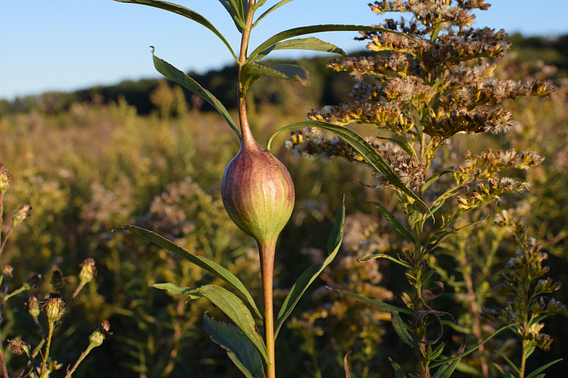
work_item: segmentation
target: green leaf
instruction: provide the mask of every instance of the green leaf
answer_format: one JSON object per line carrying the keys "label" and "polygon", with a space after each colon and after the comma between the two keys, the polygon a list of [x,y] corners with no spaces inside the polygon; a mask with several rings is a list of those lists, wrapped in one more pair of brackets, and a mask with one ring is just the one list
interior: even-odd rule
{"label": "green leaf", "polygon": [[235,326],[214,320],[209,317],[205,314],[204,319],[205,330],[211,335],[211,339],[227,351],[229,357],[247,378],[261,378],[265,377],[264,369],[261,358],[252,342]]}
{"label": "green leaf", "polygon": [[242,2],[239,0],[219,0],[226,9],[231,16],[239,32],[243,32],[245,25],[245,15]]}
{"label": "green leaf", "polygon": [[454,361],[448,365],[440,366],[440,367],[432,377],[433,378],[447,378],[451,376],[451,375],[455,370],[461,359],[461,358]]}
{"label": "green leaf", "polygon": [[256,326],[254,319],[252,315],[246,306],[236,295],[221,287],[213,285],[206,285],[200,288],[187,292],[189,299],[196,299],[202,297],[206,298],[228,316],[252,343],[268,364],[268,357],[266,347],[262,338]]}
{"label": "green leaf", "polygon": [[383,175],[386,180],[392,185],[419,203],[432,215],[428,206],[411,190],[404,184],[384,159],[373,147],[354,131],[344,127],[321,121],[303,121],[286,126],[276,131],[270,139],[268,145],[268,150],[270,150],[271,143],[274,137],[280,132],[292,129],[311,127],[315,127],[331,131],[348,143],[354,150],[364,157],[365,161],[378,172]]}
{"label": "green leaf", "polygon": [[413,348],[416,346],[412,336],[408,331],[402,319],[396,311],[388,311],[391,315],[391,323],[392,323],[396,333],[403,342]]}
{"label": "green leaf", "polygon": [[507,362],[507,364],[513,368],[520,377],[521,374],[519,369],[506,355],[499,351],[494,351],[498,354]]}
{"label": "green leaf", "polygon": [[388,140],[394,143],[395,143],[399,146],[410,156],[417,158],[416,153],[413,148],[409,145],[407,141],[399,140],[401,139],[396,138],[380,137],[379,135],[378,139],[384,140]]}
{"label": "green leaf", "polygon": [[[259,22],[261,20],[269,14],[280,7],[294,0],[282,0],[276,4],[263,13],[253,24],[254,28]],[[266,0],[260,0],[256,5],[256,9],[257,9],[266,3]]]}
{"label": "green leaf", "polygon": [[484,377],[483,373],[479,370],[462,361],[461,362],[460,361],[456,367],[456,368],[459,372],[467,374],[467,376],[476,377]]}
{"label": "green leaf", "polygon": [[436,23],[431,33],[431,37],[430,40],[431,44],[434,44],[442,28],[442,23]]}
{"label": "green leaf", "polygon": [[373,259],[380,259],[382,258],[387,259],[393,262],[405,267],[405,268],[412,269],[412,266],[397,259],[389,255],[382,253],[375,253],[377,254],[372,254],[358,259],[359,262],[364,262]]}
{"label": "green leaf", "polygon": [[225,268],[217,263],[202,256],[193,255],[185,249],[151,231],[131,225],[125,225],[124,228],[162,247],[207,271],[228,284],[236,290],[241,296],[245,298],[258,317],[262,319],[260,312],[256,306],[254,300],[242,282]]}
{"label": "green leaf", "polygon": [[300,50],[304,50],[326,52],[338,54],[344,56],[349,56],[344,51],[335,45],[321,40],[314,37],[304,38],[292,39],[281,42],[271,46],[270,48],[260,53],[260,56],[264,57],[274,50],[295,49]]}
{"label": "green leaf", "polygon": [[328,241],[328,257],[322,262],[314,264],[304,271],[293,286],[287,296],[278,314],[276,324],[275,336],[276,338],[284,322],[289,316],[306,290],[321,273],[335,258],[340,248],[343,236],[343,227],[345,215],[344,198],[343,197],[332,232]]}
{"label": "green leaf", "polygon": [[193,289],[186,287],[182,288],[170,283],[158,283],[156,284],[150,285],[153,287],[161,290],[165,290],[173,294],[179,295],[180,294],[184,294]]}
{"label": "green leaf", "polygon": [[434,350],[430,357],[430,360],[433,360],[439,357],[443,351],[446,345],[446,342],[443,342]]}
{"label": "green leaf", "polygon": [[360,295],[352,292],[336,289],[332,289],[335,291],[341,293],[346,294],[354,298],[377,307],[381,308],[390,312],[400,312],[405,313],[409,315],[413,315],[413,312],[409,309],[396,306],[380,301],[366,297]]}
{"label": "green leaf", "polygon": [[391,365],[392,366],[395,373],[395,378],[405,378],[405,376],[404,372],[399,364],[395,362],[389,356],[389,360]]}
{"label": "green leaf", "polygon": [[515,324],[510,324],[503,327],[498,330],[485,339],[480,342],[471,348],[462,353],[452,357],[446,359],[433,362],[430,366],[433,368],[442,365],[447,364],[454,361],[460,360],[467,355],[471,353],[487,342],[501,332],[505,330],[518,325],[518,323],[513,323]]}
{"label": "green leaf", "polygon": [[536,378],[537,375],[549,367],[563,360],[562,358],[555,360],[544,365],[534,371],[525,378]]}
{"label": "green leaf", "polygon": [[118,2],[145,5],[165,10],[181,15],[204,26],[214,33],[224,43],[231,53],[238,65],[239,60],[230,45],[223,35],[203,16],[189,9],[179,5],[163,1],[149,0],[114,0]]}
{"label": "green leaf", "polygon": [[247,85],[245,81],[250,80],[254,81],[262,75],[266,76],[295,81],[299,81],[302,85],[307,86],[310,82],[308,71],[301,67],[296,65],[286,64],[280,64],[272,67],[268,67],[255,63],[246,63],[243,67],[241,73],[241,81],[246,88],[250,87],[251,83]]}
{"label": "green leaf", "polygon": [[247,60],[247,62],[253,62],[260,61],[264,56],[261,54],[265,51],[270,51],[272,47],[279,42],[291,38],[303,35],[325,32],[340,31],[367,31],[386,32],[400,35],[416,42],[413,38],[403,33],[379,27],[356,25],[332,25],[329,24],[325,25],[317,25],[294,28],[279,33],[271,37],[256,48],[250,55]]}
{"label": "green leaf", "polygon": [[422,187],[423,192],[425,190],[440,178],[443,174],[450,173],[458,173],[460,172],[452,169],[447,169],[436,173],[426,180],[425,184]]}
{"label": "green leaf", "polygon": [[345,215],[345,195],[343,195],[341,201],[339,210],[336,216],[336,219],[329,238],[327,243],[328,255],[330,255],[341,245],[343,237],[343,230]]}
{"label": "green leaf", "polygon": [[156,70],[166,77],[172,80],[200,96],[201,97],[210,104],[218,111],[219,111],[231,128],[233,129],[240,139],[241,135],[239,130],[235,124],[227,110],[221,102],[212,94],[193,79],[170,64],[154,55],[154,50],[152,48],[153,60]]}
{"label": "green leaf", "polygon": [[410,242],[415,243],[415,239],[411,232],[387,209],[381,204],[373,201],[368,201],[376,207],[390,224],[401,234]]}

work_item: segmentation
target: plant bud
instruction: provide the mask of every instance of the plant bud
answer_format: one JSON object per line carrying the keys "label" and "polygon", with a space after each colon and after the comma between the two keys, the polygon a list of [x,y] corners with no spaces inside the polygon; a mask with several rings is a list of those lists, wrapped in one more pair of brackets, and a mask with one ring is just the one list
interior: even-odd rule
{"label": "plant bud", "polygon": [[91,258],[87,258],[80,266],[82,267],[80,272],[79,274],[79,278],[82,283],[85,284],[91,281],[97,274],[97,270],[95,266],[95,261]]}
{"label": "plant bud", "polygon": [[0,193],[3,193],[2,194],[6,192],[12,179],[12,177],[8,170],[7,170],[3,164],[0,164]]}
{"label": "plant bud", "polygon": [[5,265],[4,265],[2,270],[2,274],[4,277],[13,278],[12,271],[13,273],[13,268],[11,265],[7,264]]}
{"label": "plant bud", "polygon": [[18,210],[13,214],[12,221],[14,225],[14,226],[20,223],[21,223],[29,217],[31,213],[32,207],[28,204],[29,205],[24,205]]}
{"label": "plant bud", "polygon": [[45,302],[43,306],[46,311],[48,320],[52,322],[58,321],[65,312],[65,304],[58,293],[51,293],[49,299]]}
{"label": "plant bud", "polygon": [[227,212],[235,224],[246,233],[254,238],[259,244],[266,243],[275,243],[278,236],[290,217],[293,209],[295,197],[293,182],[289,173],[284,165],[269,152],[259,147],[251,136],[248,140],[242,142],[240,151],[229,164],[224,173],[222,181],[222,199]]}
{"label": "plant bud", "polygon": [[89,337],[90,346],[95,347],[101,346],[103,342],[106,337],[111,334],[109,331],[110,327],[110,323],[109,322],[105,320],[97,326],[97,328]]}
{"label": "plant bud", "polygon": [[29,297],[27,304],[29,313],[34,319],[37,318],[40,314],[40,309],[39,302],[36,296],[34,295],[33,295]]}

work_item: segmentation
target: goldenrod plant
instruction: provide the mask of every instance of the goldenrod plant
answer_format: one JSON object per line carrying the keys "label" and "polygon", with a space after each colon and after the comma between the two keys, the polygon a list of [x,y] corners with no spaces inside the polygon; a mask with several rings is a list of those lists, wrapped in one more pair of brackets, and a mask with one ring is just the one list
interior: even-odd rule
{"label": "goldenrod plant", "polygon": [[[490,337],[504,331],[506,326],[466,349],[466,339],[453,354],[445,354],[446,341],[442,342],[444,328],[442,318],[454,323],[451,311],[437,310],[434,301],[444,295],[445,283],[433,278],[436,270],[432,259],[441,252],[443,241],[484,220],[475,218],[463,223],[474,211],[500,201],[508,195],[526,192],[530,187],[530,183],[501,175],[504,170],[526,170],[540,165],[544,159],[535,152],[518,152],[514,149],[495,152],[488,148],[476,154],[467,152],[463,161],[450,166],[447,152],[458,135],[498,134],[508,132],[513,122],[512,113],[499,106],[505,100],[533,96],[546,97],[555,91],[555,86],[540,80],[525,83],[495,78],[493,59],[501,57],[510,49],[506,32],[485,28],[473,28],[474,10],[483,11],[490,7],[484,0],[470,1],[456,0],[399,1],[377,1],[369,5],[374,13],[396,12],[412,14],[410,20],[385,19],[383,26],[389,31],[361,31],[360,40],[367,42],[367,49],[378,54],[364,57],[332,61],[328,66],[332,70],[349,72],[356,80],[348,102],[308,113],[309,120],[285,127],[281,131],[303,128],[303,131],[292,131],[286,145],[298,155],[315,155],[326,158],[339,157],[371,167],[377,182],[374,186],[394,190],[401,212],[396,212],[377,202],[372,203],[406,242],[398,255],[379,253],[359,257],[364,261],[372,259],[386,259],[403,267],[412,291],[401,294],[402,306],[379,301],[343,290],[338,290],[390,312],[392,324],[400,339],[417,353],[416,375],[422,377],[450,377],[464,357],[483,347]],[[348,126],[355,123],[377,127],[375,136],[361,137]],[[467,279],[468,246],[464,246],[462,272]],[[397,378],[407,376],[399,364],[391,360]],[[519,377],[539,375],[543,368],[525,376],[524,363],[517,371]],[[475,374],[487,376],[493,374],[485,363]],[[472,309],[479,318],[480,307],[479,298],[474,298]],[[322,129],[337,134],[332,140],[323,135]],[[523,320],[535,330],[535,317]],[[541,290],[531,301],[545,293]]]}

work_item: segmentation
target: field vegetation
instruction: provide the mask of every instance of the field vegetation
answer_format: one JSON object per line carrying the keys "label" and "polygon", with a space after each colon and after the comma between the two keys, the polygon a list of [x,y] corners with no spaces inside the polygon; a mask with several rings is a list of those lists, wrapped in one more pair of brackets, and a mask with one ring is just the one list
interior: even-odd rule
{"label": "field vegetation", "polygon": [[[0,265],[11,264],[10,291],[19,288],[34,272],[43,278],[4,304],[1,341],[20,338],[35,346],[42,340],[28,311],[31,296],[47,298],[52,290],[52,272],[59,269],[67,279],[59,291],[67,306],[61,326],[55,329],[51,357],[61,364],[61,377],[89,345],[89,336],[102,320],[109,320],[112,334],[79,365],[77,377],[237,377],[240,373],[203,329],[203,314],[222,320],[224,315],[206,300],[189,300],[148,286],[160,282],[173,282],[179,286],[194,287],[221,282],[189,263],[118,228],[127,223],[153,230],[191,251],[222,264],[243,281],[256,299],[261,292],[255,243],[229,220],[220,197],[221,175],[240,147],[224,120],[197,97],[166,80],[145,80],[69,93],[48,93],[0,103],[0,162],[11,172],[11,183],[3,198],[5,220],[26,203],[32,206],[31,216],[13,229],[0,257]],[[347,193],[344,243],[338,256],[299,304],[277,345],[279,375],[286,377],[345,377],[344,356],[348,355],[351,377],[395,377],[389,357],[407,370],[414,364],[411,351],[394,333],[389,312],[325,288],[344,290],[391,303],[398,303],[407,288],[403,268],[386,259],[358,262],[359,258],[376,253],[400,254],[406,246],[394,228],[369,201],[376,201],[395,212],[398,198],[387,190],[371,187],[376,183],[366,167],[337,159],[302,158],[286,149],[287,134],[275,140],[273,151],[289,170],[296,186],[296,204],[291,220],[282,233],[276,257],[276,287],[287,289],[312,262],[320,261],[343,194]],[[528,235],[548,254],[546,276],[564,285],[553,297],[567,304],[568,264],[568,97],[566,36],[553,41],[540,38],[526,38],[511,36],[519,51],[497,61],[496,77],[517,80],[548,79],[559,88],[550,98],[524,98],[504,103],[516,120],[507,134],[457,137],[445,151],[445,162],[461,161],[465,153],[502,150],[535,151],[546,160],[531,170],[512,170],[508,175],[530,183],[530,191],[508,196],[467,216],[474,225],[446,238],[428,264],[436,270],[434,277],[446,283],[444,296],[436,303],[444,311],[450,311],[456,323],[444,318],[444,340],[459,346],[461,331],[467,334],[468,345],[480,341],[504,325],[495,317],[479,315],[485,307],[496,307],[504,298],[497,288],[516,249],[513,233],[493,222],[503,209],[513,217],[523,217],[527,225],[516,233],[519,240]],[[269,79],[253,90],[249,116],[259,143],[264,146],[274,130],[305,119],[309,111],[346,101],[354,81],[346,74],[326,69],[327,57],[299,61],[311,74],[311,87]],[[505,358],[519,364],[522,342],[508,329],[460,363],[455,376],[469,377],[492,370],[493,363],[508,367]],[[554,339],[548,351],[537,349],[528,361],[529,372],[559,358],[566,358],[548,369],[549,376],[560,376],[567,368],[568,333],[565,309],[547,319],[544,331]],[[224,70],[193,76],[226,104],[232,104],[236,79],[232,66]],[[90,257],[95,261],[97,274],[73,299],[83,262]],[[28,360],[22,355],[4,353],[10,376],[17,376]],[[545,51],[544,60],[531,61],[535,51]],[[287,291],[276,291],[275,302],[282,303]],[[4,220],[4,236],[11,222]]]}

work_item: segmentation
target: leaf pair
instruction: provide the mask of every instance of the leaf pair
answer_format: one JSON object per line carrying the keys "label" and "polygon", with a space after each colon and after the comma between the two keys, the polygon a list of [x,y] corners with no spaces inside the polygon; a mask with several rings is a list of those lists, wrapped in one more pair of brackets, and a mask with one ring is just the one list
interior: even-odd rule
{"label": "leaf pair", "polygon": [[[212,336],[213,340],[227,350],[230,358],[247,377],[263,377],[262,363],[259,363],[261,355],[268,364],[268,357],[266,347],[257,327],[249,306],[258,317],[263,319],[252,297],[242,282],[225,268],[213,261],[201,256],[194,255],[185,249],[151,231],[127,224],[124,228],[170,251],[200,267],[227,283],[237,292],[238,296],[224,288],[213,285],[206,285],[198,289],[182,288],[170,283],[153,284],[153,287],[168,291],[174,294],[187,294],[189,299],[206,298],[227,315],[236,326],[224,324],[205,317],[205,327]],[[344,197],[328,242],[328,256],[323,262],[312,265],[300,276],[290,291],[279,312],[276,323],[276,335],[297,304],[303,294],[319,275],[335,258],[340,248],[343,237],[343,227],[345,216]]]}

